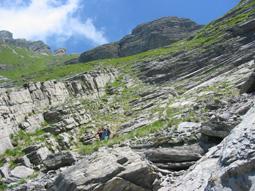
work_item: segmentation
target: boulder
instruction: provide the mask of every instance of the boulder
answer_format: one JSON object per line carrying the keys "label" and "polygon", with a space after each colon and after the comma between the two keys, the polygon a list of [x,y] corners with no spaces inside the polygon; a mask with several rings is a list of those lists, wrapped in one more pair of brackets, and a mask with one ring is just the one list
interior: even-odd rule
{"label": "boulder", "polygon": [[45,166],[46,170],[47,171],[52,170],[56,170],[62,167],[69,166],[73,165],[74,164],[76,160],[72,153],[68,152],[60,152],[60,153],[48,155],[46,159],[44,160],[43,161],[43,165]]}
{"label": "boulder", "polygon": [[27,157],[33,165],[40,165],[42,161],[46,159],[48,155],[52,154],[51,153],[47,147],[44,147],[40,145],[34,145],[32,146],[31,146],[23,150],[25,153]]}
{"label": "boulder", "polygon": [[21,179],[24,178],[26,178],[33,175],[34,174],[34,170],[24,166],[18,166],[14,168],[14,169],[10,171],[10,175],[13,177]]}
{"label": "boulder", "polygon": [[[108,189],[118,189],[118,191],[123,191],[127,190],[131,191],[144,190],[152,190],[154,180],[157,178],[157,174],[155,173],[155,169],[148,161],[144,160],[141,156],[134,152],[128,147],[124,147],[122,148],[107,149],[105,148],[101,149],[97,152],[86,158],[78,162],[78,163],[64,171],[57,177],[53,186],[48,190],[57,191],[68,191],[81,190],[94,191],[105,190],[112,191]],[[123,185],[119,187],[114,187],[121,185]]]}

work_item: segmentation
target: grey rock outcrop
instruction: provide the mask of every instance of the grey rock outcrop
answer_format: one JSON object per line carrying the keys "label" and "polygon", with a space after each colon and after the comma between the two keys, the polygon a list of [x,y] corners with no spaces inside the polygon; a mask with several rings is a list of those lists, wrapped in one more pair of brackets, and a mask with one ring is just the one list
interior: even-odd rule
{"label": "grey rock outcrop", "polygon": [[1,31],[0,32],[0,38],[3,42],[5,40],[9,40],[13,39],[13,34],[12,33],[8,31],[3,30]]}
{"label": "grey rock outcrop", "polygon": [[40,145],[34,145],[30,146],[24,149],[23,151],[32,164],[36,166],[41,164],[43,160],[45,160],[51,153],[47,147]]}
{"label": "grey rock outcrop", "polygon": [[[255,39],[253,27],[254,25],[254,15],[252,14],[254,9],[251,5],[251,1],[242,1],[245,2],[245,6],[238,5],[236,7],[223,17],[217,20],[208,26],[209,27],[215,28],[215,30],[208,30],[204,28],[202,33],[189,38],[185,43],[189,44],[196,43],[197,38],[198,39],[208,38],[208,41],[213,35],[213,43],[201,43],[201,46],[196,46],[190,49],[183,50],[183,49],[177,51],[176,53],[163,56],[157,59],[148,59],[136,64],[136,68],[140,70],[140,80],[154,84],[161,84],[165,82],[174,82],[175,84],[179,81],[187,80],[187,81],[183,86],[188,89],[214,84],[218,82],[223,81],[234,84],[237,87],[242,87],[243,83],[246,82],[247,78],[254,78],[254,73],[252,77],[251,75],[254,71],[254,59]],[[233,26],[225,24],[230,20],[245,14],[250,16],[245,19],[241,20]],[[253,84],[248,83],[242,88],[242,92],[251,92],[253,89]],[[230,30],[236,27],[240,29],[238,34]],[[225,26],[221,29],[216,29],[217,26]]]}
{"label": "grey rock outcrop", "polygon": [[108,44],[97,47],[96,48],[85,52],[81,54],[81,56],[79,58],[79,62],[85,62],[95,60],[109,58],[115,58],[119,57],[119,44],[117,43],[111,43],[113,44]]}
{"label": "grey rock outcrop", "polygon": [[91,191],[112,190],[116,189],[119,191],[123,191],[127,190],[131,191],[144,190],[152,190],[154,181],[157,177],[154,167],[147,161],[127,147],[111,149],[103,149],[87,158],[80,161],[74,166],[69,168],[61,173],[56,179],[53,185],[48,191],[67,191],[86,190]]}
{"label": "grey rock outcrop", "polygon": [[56,170],[62,167],[69,166],[73,165],[74,164],[76,160],[73,154],[69,152],[60,152],[60,153],[49,155],[47,157],[43,162],[44,165],[46,169],[46,171],[52,170]]}
{"label": "grey rock outcrop", "polygon": [[34,170],[24,166],[18,166],[14,168],[10,173],[10,175],[14,177],[19,179],[26,178],[33,175],[34,171]]}
{"label": "grey rock outcrop", "polygon": [[61,56],[66,55],[67,49],[63,48],[60,48],[56,50],[55,49],[54,54],[57,56]]}
{"label": "grey rock outcrop", "polygon": [[44,131],[49,132],[56,135],[62,133],[69,131],[75,128],[85,124],[91,121],[91,117],[88,111],[85,110],[80,102],[76,102],[78,103],[74,103],[70,106],[60,106],[62,107],[53,108],[43,113],[44,120],[49,124],[48,127],[44,128]]}
{"label": "grey rock outcrop", "polygon": [[231,130],[241,122],[241,119],[244,114],[253,106],[253,95],[244,94],[242,95],[231,99],[225,104],[221,104],[219,108],[215,110],[209,112],[207,115],[209,115],[209,119],[205,122],[202,125],[201,129],[201,133],[209,137],[224,138],[230,134]]}
{"label": "grey rock outcrop", "polygon": [[168,45],[179,40],[186,38],[194,34],[194,32],[202,27],[194,22],[188,19],[181,18],[175,17],[163,17],[163,18],[144,24],[138,26],[132,31],[131,35],[126,36],[119,41],[120,47],[120,56],[126,56],[149,50]]}
{"label": "grey rock outcrop", "polygon": [[[0,88],[0,137],[1,135],[0,144],[0,153],[3,153],[7,149],[12,147],[11,141],[9,136],[21,129],[32,132],[41,127],[44,122],[43,114],[45,109],[58,106],[73,98],[83,98],[94,99],[102,96],[105,92],[105,87],[108,82],[112,82],[117,75],[117,71],[113,70],[102,70],[100,71],[81,74],[63,81],[48,81],[41,83],[35,83],[27,84],[22,88],[19,89],[15,88]],[[77,121],[77,125],[84,123],[90,119],[85,110],[79,109],[73,116],[73,120]],[[65,117],[66,123],[71,124],[70,120]]]}
{"label": "grey rock outcrop", "polygon": [[24,48],[26,48],[36,53],[45,54],[51,54],[51,52],[50,47],[43,42],[41,41],[28,41],[24,39],[14,39],[12,33],[8,31],[0,31],[0,43],[4,43],[5,44],[14,46]]}
{"label": "grey rock outcrop", "polygon": [[188,37],[192,35],[196,31],[202,27],[194,22],[188,19],[179,18],[175,17],[165,17],[160,19],[144,24],[137,26],[131,33],[131,34],[126,36],[119,41],[111,44],[104,45],[83,53],[79,59],[80,62],[84,62],[101,59],[108,58],[113,58],[127,56],[135,54],[149,50],[165,46],[177,41]]}
{"label": "grey rock outcrop", "polygon": [[155,163],[160,163],[175,162],[179,162],[196,161],[202,157],[203,151],[198,145],[190,145],[188,146],[178,146],[171,148],[163,148],[149,149],[145,150],[144,155],[145,153],[146,158]]}
{"label": "grey rock outcrop", "polygon": [[170,185],[167,187],[159,189],[162,191],[181,191],[185,190],[190,191],[196,191],[213,190],[217,191],[240,190],[254,190],[255,186],[254,175],[254,138],[255,110],[254,106],[244,117],[240,125],[233,129],[233,130],[229,136],[225,138],[221,144],[210,149],[210,151],[202,158],[184,175],[180,177],[174,185]]}

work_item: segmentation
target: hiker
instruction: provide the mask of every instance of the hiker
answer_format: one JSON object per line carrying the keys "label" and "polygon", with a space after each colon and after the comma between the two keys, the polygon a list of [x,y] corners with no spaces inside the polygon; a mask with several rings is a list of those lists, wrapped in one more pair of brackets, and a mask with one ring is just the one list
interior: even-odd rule
{"label": "hiker", "polygon": [[110,128],[104,128],[103,133],[103,140],[108,140],[110,137],[111,133],[109,129]]}
{"label": "hiker", "polygon": [[103,135],[104,130],[105,129],[101,128],[97,131],[97,135],[100,141],[104,140]]}
{"label": "hiker", "polygon": [[97,133],[98,137],[99,137],[100,141],[107,140],[110,138],[111,133],[109,129],[110,128],[100,128]]}

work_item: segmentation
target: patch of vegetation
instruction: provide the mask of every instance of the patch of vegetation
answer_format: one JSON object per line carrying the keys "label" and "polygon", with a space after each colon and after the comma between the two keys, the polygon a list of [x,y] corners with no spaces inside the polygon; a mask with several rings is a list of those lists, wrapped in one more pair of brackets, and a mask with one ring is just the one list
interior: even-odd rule
{"label": "patch of vegetation", "polygon": [[78,149],[81,154],[90,154],[96,151],[101,147],[106,146],[112,146],[118,144],[120,144],[128,140],[130,140],[136,138],[143,137],[149,134],[159,131],[164,128],[166,128],[166,122],[162,120],[161,120],[153,123],[153,124],[142,127],[135,130],[126,134],[116,136],[111,139],[110,139],[107,141],[97,141],[94,143],[90,145],[80,145],[79,144]]}
{"label": "patch of vegetation", "polygon": [[0,44],[0,65],[3,65],[4,69],[0,71],[0,75],[1,75],[17,82],[18,83],[23,83],[29,80],[32,80],[36,78],[35,73],[40,73],[40,71],[51,70],[52,68],[56,68],[61,65],[67,60],[68,60],[78,56],[76,55],[69,55],[61,56],[47,55],[37,54],[32,52],[27,49],[23,48],[19,48],[12,46],[8,46],[4,44]]}
{"label": "patch of vegetation", "polygon": [[[185,51],[197,49],[202,51],[204,47],[209,46],[224,39],[224,35],[226,30],[234,26],[247,20],[251,15],[255,13],[255,9],[248,9],[255,5],[254,1],[251,2],[241,7],[242,1],[237,7],[233,9],[222,19],[212,22],[200,30],[194,37],[171,44],[170,46],[147,51],[145,52],[130,56],[118,58],[100,60],[84,63],[69,65],[64,65],[65,61],[79,56],[77,55],[55,56],[47,56],[33,53],[25,49],[12,47],[4,45],[0,45],[0,64],[7,65],[7,70],[0,70],[0,75],[4,76],[22,84],[27,81],[42,81],[61,78],[75,74],[93,70],[97,68],[112,67],[117,68],[122,71],[133,75],[138,72],[131,66],[135,63],[140,62],[147,62],[151,60],[160,59],[166,57]],[[234,15],[230,15],[233,13],[234,11]]]}
{"label": "patch of vegetation", "polygon": [[24,156],[24,154],[22,150],[26,147],[30,145],[38,143],[42,143],[44,140],[44,131],[40,130],[37,130],[37,131],[33,133],[29,133],[22,130],[18,132],[14,135],[11,135],[12,144],[16,147],[15,148],[9,149],[6,150],[4,154],[0,155],[0,166],[3,166],[6,158],[9,158],[10,161],[9,162],[10,168],[12,169],[16,167],[16,163],[14,161],[18,158]]}
{"label": "patch of vegetation", "polygon": [[45,140],[44,133],[46,133],[42,130],[37,130],[33,133],[30,133],[23,130],[21,130],[16,133],[16,134],[11,136],[11,138],[13,145],[18,145],[16,146],[21,147],[23,148],[33,144],[40,143],[44,141]]}
{"label": "patch of vegetation", "polygon": [[0,182],[0,191],[4,191],[8,189],[8,185],[7,184],[2,182],[1,180]]}
{"label": "patch of vegetation", "polygon": [[21,147],[17,147],[15,148],[6,150],[4,156],[11,158],[17,158],[23,156],[24,154],[22,151]]}

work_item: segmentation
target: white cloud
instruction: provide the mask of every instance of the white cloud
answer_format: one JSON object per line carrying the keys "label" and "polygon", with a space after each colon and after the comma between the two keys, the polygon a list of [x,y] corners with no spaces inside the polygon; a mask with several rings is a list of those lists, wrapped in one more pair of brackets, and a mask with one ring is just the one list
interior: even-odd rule
{"label": "white cloud", "polygon": [[80,5],[80,0],[68,0],[64,3],[60,0],[32,0],[28,1],[16,0],[11,4],[7,3],[2,3],[0,9],[0,30],[7,30],[13,32],[15,38],[24,38],[32,40],[42,40],[46,41],[49,37],[53,36],[65,41],[71,37],[77,35],[81,35],[87,39],[98,45],[99,44],[103,44],[107,42],[107,40],[102,30],[98,30],[95,26],[90,18],[87,18],[82,21],[78,18],[77,13],[79,9]]}

